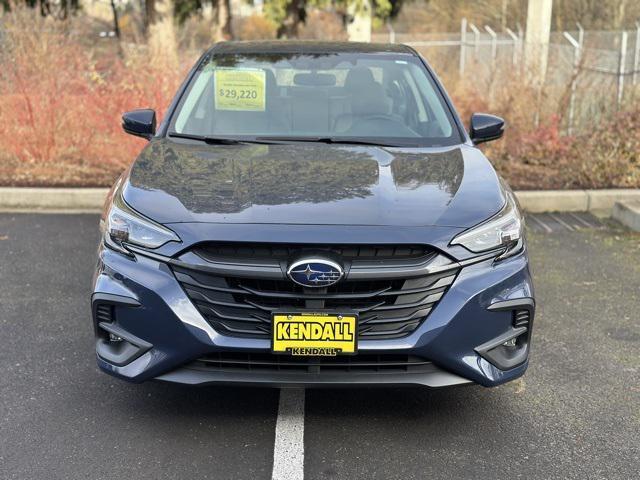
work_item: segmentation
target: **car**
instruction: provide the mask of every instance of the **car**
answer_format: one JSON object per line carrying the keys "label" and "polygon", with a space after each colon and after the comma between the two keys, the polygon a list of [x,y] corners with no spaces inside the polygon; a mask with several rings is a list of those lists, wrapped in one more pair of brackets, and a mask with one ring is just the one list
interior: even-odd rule
{"label": "car", "polygon": [[191,385],[226,384],[277,386],[410,386],[443,387],[468,383],[492,387],[520,377],[527,370],[535,306],[522,214],[514,194],[476,145],[502,137],[505,121],[489,114],[473,114],[467,133],[444,88],[424,59],[409,46],[382,43],[284,42],[218,42],[196,62],[157,128],[154,110],[136,110],[123,114],[123,130],[149,142],[111,189],[101,219],[101,237],[91,299],[98,368],[131,383],[155,380]]}

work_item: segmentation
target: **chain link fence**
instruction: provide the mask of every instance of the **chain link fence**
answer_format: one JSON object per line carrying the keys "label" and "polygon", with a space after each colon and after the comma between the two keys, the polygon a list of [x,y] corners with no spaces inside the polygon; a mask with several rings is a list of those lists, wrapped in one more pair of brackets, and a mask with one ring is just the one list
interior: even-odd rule
{"label": "chain link fence", "polygon": [[[536,120],[544,113],[558,113],[562,118],[564,130],[570,134],[595,125],[601,120],[616,112],[637,104],[640,97],[640,23],[636,29],[627,31],[585,31],[579,26],[575,31],[551,32],[546,73],[535,115]],[[497,32],[489,26],[477,26],[462,19],[460,32],[448,33],[395,33],[389,27],[389,33],[372,35],[372,42],[382,42],[403,43],[413,47],[423,55],[438,73],[449,81],[472,82],[478,89],[483,89],[490,105],[496,86],[501,82],[507,80],[525,83],[530,80],[525,64],[525,36],[521,29]]]}

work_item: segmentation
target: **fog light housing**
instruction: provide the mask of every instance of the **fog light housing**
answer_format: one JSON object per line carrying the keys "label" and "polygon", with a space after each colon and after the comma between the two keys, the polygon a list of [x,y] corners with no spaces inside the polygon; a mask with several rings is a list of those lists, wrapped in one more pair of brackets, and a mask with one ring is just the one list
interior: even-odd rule
{"label": "fog light housing", "polygon": [[109,341],[112,342],[121,342],[123,341],[122,337],[118,336],[113,333],[110,332],[109,335]]}
{"label": "fog light housing", "polygon": [[488,307],[489,311],[511,316],[511,321],[507,330],[501,335],[475,348],[476,353],[493,365],[502,370],[508,370],[527,362],[535,304],[533,298],[521,298],[518,299],[496,302]]}
{"label": "fog light housing", "polygon": [[141,306],[137,299],[107,293],[97,292],[92,295],[93,322],[96,340],[96,354],[103,360],[115,366],[124,366],[133,361],[151,349],[152,345],[127,331],[118,322],[118,309],[131,308],[137,308]]}
{"label": "fog light housing", "polygon": [[131,334],[118,325],[102,322],[97,325],[100,332],[96,341],[96,351],[99,357],[111,364],[117,366],[123,366],[128,364],[138,358],[152,348],[151,344]]}

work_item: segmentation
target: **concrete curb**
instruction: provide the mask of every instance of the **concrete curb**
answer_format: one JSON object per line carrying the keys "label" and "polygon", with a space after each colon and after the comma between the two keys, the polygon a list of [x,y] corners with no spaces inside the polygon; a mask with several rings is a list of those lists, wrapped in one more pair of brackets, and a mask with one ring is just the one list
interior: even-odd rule
{"label": "concrete curb", "polygon": [[523,191],[515,192],[522,208],[530,213],[559,212],[594,211],[611,211],[616,202],[640,200],[640,189],[603,189],[599,190],[557,190]]}
{"label": "concrete curb", "polygon": [[636,201],[626,201],[616,202],[613,208],[612,217],[633,230],[640,232],[640,200]]}
{"label": "concrete curb", "polygon": [[640,189],[605,189],[603,190],[588,190],[586,191],[589,197],[588,211],[601,210],[612,210],[617,202],[629,202],[640,201]]}
{"label": "concrete curb", "polygon": [[[9,212],[69,212],[73,213],[88,212],[101,212],[108,189],[104,188],[30,188],[2,187],[0,191],[0,211]],[[617,202],[640,201],[640,189],[604,189],[602,190],[567,190],[517,191],[516,194],[523,209],[532,213],[555,212],[597,211],[612,211],[614,206]]]}
{"label": "concrete curb", "polygon": [[529,212],[536,213],[562,211],[568,211],[572,212],[581,211],[588,211],[589,203],[586,191],[582,190],[556,191],[519,191],[515,192],[522,209]]}
{"label": "concrete curb", "polygon": [[0,189],[0,211],[19,212],[67,212],[101,212],[108,190],[107,188],[29,188],[9,187]]}

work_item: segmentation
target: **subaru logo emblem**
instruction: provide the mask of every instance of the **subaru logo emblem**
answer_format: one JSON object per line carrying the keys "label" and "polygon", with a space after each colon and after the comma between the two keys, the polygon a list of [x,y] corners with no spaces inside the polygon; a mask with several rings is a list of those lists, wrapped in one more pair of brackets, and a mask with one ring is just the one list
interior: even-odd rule
{"label": "subaru logo emblem", "polygon": [[331,261],[323,259],[303,259],[290,265],[287,271],[287,275],[293,282],[306,287],[326,287],[336,283],[344,276],[344,271],[340,265]]}

